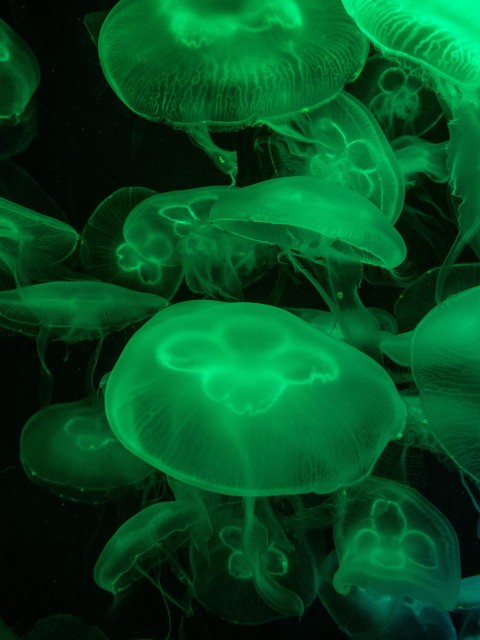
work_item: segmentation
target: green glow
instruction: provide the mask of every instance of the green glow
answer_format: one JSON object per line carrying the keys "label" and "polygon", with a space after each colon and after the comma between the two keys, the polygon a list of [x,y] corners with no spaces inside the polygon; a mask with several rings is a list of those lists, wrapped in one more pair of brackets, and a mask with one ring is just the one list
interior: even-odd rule
{"label": "green glow", "polygon": [[[322,334],[291,314],[274,307],[252,303],[225,303],[209,301],[192,301],[173,306],[156,315],[137,332],[124,349],[108,380],[106,394],[107,416],[114,432],[125,446],[144,460],[175,478],[205,489],[233,495],[258,496],[310,492],[325,493],[357,480],[366,474],[390,438],[399,432],[405,416],[404,408],[387,374],[374,362],[348,345]],[[366,429],[369,437],[357,438]],[[349,406],[347,414],[339,410]]]}
{"label": "green glow", "polygon": [[334,538],[339,561],[339,569],[332,580],[335,588],[340,594],[347,594],[352,587],[368,588],[399,597],[409,597],[429,603],[443,610],[454,609],[460,586],[460,570],[458,541],[454,530],[442,514],[422,496],[408,486],[372,476],[362,483],[347,489],[347,511],[344,518],[334,527]]}

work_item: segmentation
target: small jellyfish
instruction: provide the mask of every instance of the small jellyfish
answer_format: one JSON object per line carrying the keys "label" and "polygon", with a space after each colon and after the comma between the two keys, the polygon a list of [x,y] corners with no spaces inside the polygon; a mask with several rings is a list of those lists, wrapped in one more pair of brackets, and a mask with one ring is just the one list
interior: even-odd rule
{"label": "small jellyfish", "polygon": [[191,292],[212,298],[222,298],[228,300],[243,300],[243,289],[261,277],[274,261],[275,254],[271,248],[245,239],[212,226],[209,221],[209,214],[212,207],[219,198],[230,190],[226,187],[206,187],[158,194],[147,199],[137,205],[126,219],[123,228],[124,242],[116,247],[117,262],[124,271],[136,272],[138,278],[147,285],[153,286],[162,283],[165,271],[170,278],[172,271],[178,279],[183,277]]}
{"label": "small jellyfish", "polygon": [[[381,267],[391,272],[404,260],[406,253],[405,243],[394,227],[376,206],[366,198],[347,188],[312,177],[296,176],[270,180],[240,189],[230,190],[213,205],[209,220],[217,227],[261,243],[278,246],[297,270],[309,280],[334,314],[347,341],[380,360],[378,345],[380,337],[377,319],[364,307],[358,293],[363,274],[363,263]],[[323,272],[316,277],[315,265],[324,265]],[[302,260],[308,261],[308,268],[303,266]]]}
{"label": "small jellyfish", "polygon": [[101,29],[99,40],[99,56],[104,75],[117,95],[131,110],[147,119],[166,122],[189,133],[192,138],[209,156],[218,168],[234,180],[237,172],[236,152],[226,152],[214,144],[210,136],[210,131],[233,131],[262,122],[288,120],[296,114],[332,99],[347,82],[355,80],[365,61],[368,43],[345,11],[340,0],[249,0],[239,3],[220,1],[206,5],[200,0],[121,0],[108,15]]}
{"label": "small jellyfish", "polygon": [[347,595],[353,587],[374,590],[382,594],[403,598],[412,598],[446,611],[453,609],[457,601],[460,587],[460,568],[458,539],[454,530],[444,515],[412,488],[396,482],[372,476],[361,483],[347,489],[347,508],[345,517],[334,525],[334,539],[340,567],[333,577],[333,586],[338,593]]}
{"label": "small jellyfish", "polygon": [[438,183],[447,183],[450,177],[447,165],[447,148],[448,142],[431,142],[415,136],[403,136],[392,141],[391,145],[394,152],[407,189],[416,185],[419,180],[419,174],[425,175],[432,181]]}
{"label": "small jellyfish", "polygon": [[[124,224],[131,213],[145,200],[155,195],[153,190],[140,187],[123,187],[113,193],[100,203],[90,217],[82,232],[80,254],[82,264],[86,272],[99,279],[133,289],[157,294],[169,300],[174,296],[183,278],[183,269],[178,260],[171,257],[175,253],[174,240],[168,220],[162,225],[160,219],[155,229],[150,225],[142,227],[144,242],[126,241],[124,233]],[[140,250],[139,243],[144,250]]]}
{"label": "small jellyfish", "polygon": [[29,284],[33,281],[41,281],[51,279],[60,269],[59,265],[73,253],[79,240],[79,235],[71,226],[57,219],[33,211],[20,205],[0,197],[0,271],[6,271],[12,274],[16,282],[21,285]]}
{"label": "small jellyfish", "polygon": [[46,486],[55,493],[70,500],[92,503],[99,503],[115,497],[127,487],[134,486],[141,486],[154,470],[123,447],[111,430],[106,419],[103,404],[95,398],[87,398],[77,402],[54,404],[42,409],[29,418],[22,431],[20,442],[20,459],[27,476],[33,481]]}
{"label": "small jellyfish", "polygon": [[405,409],[390,378],[376,362],[346,344],[320,332],[284,310],[257,303],[224,303],[216,301],[188,301],[163,310],[137,331],[127,344],[108,379],[105,398],[107,417],[114,433],[129,450],[173,478],[208,491],[240,496],[288,495],[308,492],[327,493],[369,474],[374,463],[386,445],[403,427]]}

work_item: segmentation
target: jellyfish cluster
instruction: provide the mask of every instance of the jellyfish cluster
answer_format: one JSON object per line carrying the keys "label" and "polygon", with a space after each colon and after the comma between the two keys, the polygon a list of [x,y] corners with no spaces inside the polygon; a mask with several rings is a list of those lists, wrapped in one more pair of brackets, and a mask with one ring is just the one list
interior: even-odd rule
{"label": "jellyfish cluster", "polygon": [[57,11],[30,0],[12,1],[0,11],[0,336],[2,343],[4,461],[0,470],[3,522],[0,640],[188,640],[238,638],[397,640],[480,640],[480,6],[475,0],[73,0]]}

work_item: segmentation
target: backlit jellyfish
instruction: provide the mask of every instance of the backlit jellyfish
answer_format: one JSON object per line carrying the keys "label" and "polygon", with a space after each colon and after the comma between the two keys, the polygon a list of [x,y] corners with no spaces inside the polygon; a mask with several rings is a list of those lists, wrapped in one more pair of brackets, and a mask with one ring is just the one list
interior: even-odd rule
{"label": "backlit jellyfish", "polygon": [[35,133],[35,111],[30,103],[32,97],[37,88],[40,81],[40,69],[35,55],[27,44],[7,23],[0,19],[0,159],[6,159],[23,151],[31,142]]}
{"label": "backlit jellyfish", "polygon": [[428,90],[410,69],[401,66],[393,60],[384,58],[377,54],[369,55],[364,69],[357,82],[349,88],[355,96],[362,100],[379,124],[387,137],[391,141],[402,136],[412,136],[417,137],[424,136],[433,129],[441,119],[443,115],[435,93]]}
{"label": "backlit jellyfish", "polygon": [[331,100],[346,83],[355,79],[364,64],[368,46],[366,40],[345,11],[340,0],[245,0],[238,2],[219,0],[207,5],[200,0],[121,0],[108,15],[102,27],[98,45],[101,65],[106,78],[119,98],[134,112],[147,119],[161,121],[187,131],[195,143],[205,151],[218,168],[234,180],[237,172],[236,153],[218,148],[209,137],[211,131],[232,131],[264,122],[289,120],[296,114]]}
{"label": "backlit jellyfish", "polygon": [[54,404],[42,409],[29,418],[22,431],[20,442],[20,459],[27,476],[33,481],[46,486],[55,493],[70,500],[92,503],[99,503],[114,498],[127,487],[134,486],[140,487],[154,470],[123,447],[112,432],[106,419],[103,404],[92,397],[77,402]]}
{"label": "backlit jellyfish", "polygon": [[459,468],[472,477],[476,482],[480,481],[480,361],[478,357],[478,347],[480,335],[480,287],[478,286],[451,296],[428,313],[420,322],[414,333],[412,343],[412,369],[414,380],[419,390],[421,403],[433,435]]}
{"label": "backlit jellyfish", "polygon": [[275,255],[271,248],[250,241],[212,226],[209,221],[210,209],[220,197],[231,190],[227,187],[205,187],[164,193],[150,197],[136,206],[125,221],[123,229],[124,242],[116,247],[117,261],[124,271],[137,269],[139,279],[152,285],[162,278],[165,268],[169,278],[172,272],[180,278],[184,275],[186,284],[192,292],[209,297],[236,300],[243,300],[243,289],[261,277],[274,262]]}
{"label": "backlit jellyfish", "polygon": [[456,534],[449,522],[431,503],[413,489],[403,484],[372,476],[361,483],[347,488],[347,510],[344,518],[334,525],[334,538],[340,566],[333,578],[333,586],[338,593],[347,595],[353,587],[374,590],[382,594],[403,598],[412,598],[446,611],[455,608],[460,588],[460,573],[459,546]]}
{"label": "backlit jellyfish", "polygon": [[434,182],[441,183],[448,182],[450,176],[447,165],[447,142],[431,142],[415,136],[403,136],[394,140],[391,144],[393,149],[407,188],[410,188],[417,183],[419,174],[425,175]]}
{"label": "backlit jellyfish", "polygon": [[33,281],[42,281],[58,275],[59,265],[73,253],[79,240],[79,235],[71,226],[57,219],[33,211],[20,205],[0,197],[0,270],[11,274],[16,283],[22,285],[29,284]]}
{"label": "backlit jellyfish", "polygon": [[[37,338],[37,349],[44,377],[42,381],[44,388],[41,393],[43,403],[48,404],[52,386],[52,377],[45,361],[45,350],[49,339],[53,338],[68,343],[97,340],[97,346],[89,373],[90,378],[94,371],[104,337],[112,332],[120,330],[134,323],[139,322],[154,314],[167,304],[166,300],[153,294],[137,292],[111,284],[95,281],[80,280],[76,281],[56,281],[0,292],[0,328]],[[90,380],[89,391],[93,388]]]}
{"label": "backlit jellyfish", "polygon": [[[286,533],[277,525],[273,525],[273,536],[255,515],[252,535],[256,542],[245,545],[244,515],[242,503],[229,501],[212,512],[210,518],[213,534],[208,541],[207,553],[203,554],[194,544],[190,544],[190,563],[194,596],[211,613],[237,624],[259,624],[296,613],[300,613],[311,604],[317,594],[319,560],[303,535],[299,531]],[[292,610],[292,601],[297,607],[299,611]]]}
{"label": "backlit jellyfish", "polygon": [[[347,341],[378,358],[379,323],[363,305],[358,294],[363,264],[378,266],[391,271],[405,259],[406,249],[403,239],[386,217],[371,201],[350,189],[314,178],[297,176],[274,179],[240,189],[230,190],[211,207],[210,220],[217,227],[264,244],[277,245],[297,270],[304,274],[320,294],[336,318]],[[324,265],[323,278],[325,286],[314,277],[323,275],[314,270],[317,264]],[[302,260],[308,261],[309,269],[303,266]]]}
{"label": "backlit jellyfish", "polygon": [[[395,305],[395,315],[401,332],[411,331],[416,328],[421,319],[436,306],[435,294],[436,284],[438,278],[439,268],[437,267],[427,271],[414,280],[399,296]],[[444,288],[444,297],[447,298],[452,295],[474,287],[480,286],[480,265],[472,263],[454,265],[446,278]]]}
{"label": "backlit jellyfish", "polygon": [[127,448],[153,466],[190,485],[225,494],[256,497],[314,492],[327,493],[367,475],[387,442],[401,430],[405,415],[403,405],[390,378],[377,363],[344,343],[324,335],[293,315],[278,308],[256,303],[224,303],[216,301],[188,301],[163,310],[137,331],[127,344],[108,379],[105,398],[107,417],[114,433]]}
{"label": "backlit jellyfish", "polygon": [[156,194],[153,190],[140,187],[125,187],[116,191],[101,202],[90,217],[82,232],[80,255],[83,267],[89,274],[104,281],[138,290],[157,294],[170,300],[176,292],[183,278],[183,270],[175,250],[175,240],[168,220],[162,223],[160,219],[155,227],[144,220],[145,226],[138,229],[137,233],[127,226],[127,241],[124,234],[124,225],[131,212],[144,201]]}
{"label": "backlit jellyfish", "polygon": [[[422,78],[428,78],[441,97],[448,122],[450,141],[447,150],[452,192],[461,201],[458,207],[458,236],[444,262],[438,278],[436,297],[438,302],[443,299],[443,289],[446,276],[466,245],[476,237],[480,229],[480,194],[478,149],[480,145],[479,110],[480,60],[480,10],[477,0],[461,0],[453,3],[449,0],[438,0],[419,3],[414,0],[343,0],[344,6],[362,30],[382,52],[385,56],[397,58],[400,64],[413,65]],[[477,241],[473,248],[479,249]],[[408,29],[402,27],[406,24],[410,25]]]}
{"label": "backlit jellyfish", "polygon": [[333,101],[300,115],[290,124],[270,125],[274,132],[264,139],[270,153],[278,177],[289,175],[300,175],[311,176],[346,187],[361,194],[374,203],[392,223],[396,222],[401,212],[404,198],[404,181],[398,161],[378,124],[365,106],[357,99],[346,92],[341,92]]}
{"label": "backlit jellyfish", "polygon": [[378,590],[353,586],[347,594],[339,594],[333,587],[333,578],[338,569],[338,559],[334,550],[328,556],[321,568],[321,581],[319,591],[319,598],[333,619],[344,633],[355,640],[412,640],[456,640],[457,636],[449,614],[421,601],[399,597],[383,593]]}
{"label": "backlit jellyfish", "polygon": [[99,587],[115,595],[127,589],[138,579],[149,578],[168,600],[180,607],[188,610],[188,596],[183,603],[167,590],[168,581],[158,577],[159,569],[168,574],[167,567],[177,574],[182,573],[181,561],[177,552],[183,547],[187,547],[191,532],[198,514],[189,502],[173,501],[157,502],[145,508],[121,525],[103,549],[95,565],[94,580]]}

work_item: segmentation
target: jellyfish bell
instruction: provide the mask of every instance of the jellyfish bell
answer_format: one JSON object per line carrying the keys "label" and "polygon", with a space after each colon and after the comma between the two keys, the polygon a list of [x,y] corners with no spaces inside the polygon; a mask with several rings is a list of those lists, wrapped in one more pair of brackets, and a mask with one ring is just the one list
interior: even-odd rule
{"label": "jellyfish bell", "polygon": [[370,588],[385,594],[402,598],[409,597],[434,606],[445,611],[455,608],[460,588],[460,567],[458,539],[453,528],[443,515],[421,495],[406,485],[372,476],[361,483],[347,489],[347,508],[345,517],[334,525],[334,538],[339,560],[339,568],[333,577],[333,586],[339,594],[348,594],[352,587]]}
{"label": "jellyfish bell", "polygon": [[[174,305],[150,320],[129,341],[108,378],[105,398],[108,421],[120,441],[135,454],[167,474],[191,485],[225,494],[245,496],[281,495],[312,492],[327,493],[366,475],[390,438],[398,432],[405,416],[403,406],[389,377],[375,362],[351,347],[321,333],[287,312],[277,308],[255,303],[224,303],[213,301],[192,301]],[[358,434],[366,428],[370,436],[357,443]]]}
{"label": "jellyfish bell", "polygon": [[[329,100],[360,72],[366,58],[367,42],[348,16],[339,0],[329,0],[319,3],[309,0],[246,0],[233,4],[224,0],[207,4],[194,0],[160,0],[121,0],[107,16],[99,35],[99,56],[104,75],[119,98],[135,113],[155,121],[165,121],[177,128],[186,130],[222,171],[235,179],[237,169],[236,152],[224,152],[212,142],[209,132],[235,130],[273,119],[284,120],[299,112]],[[138,54],[130,56],[132,49]]]}

